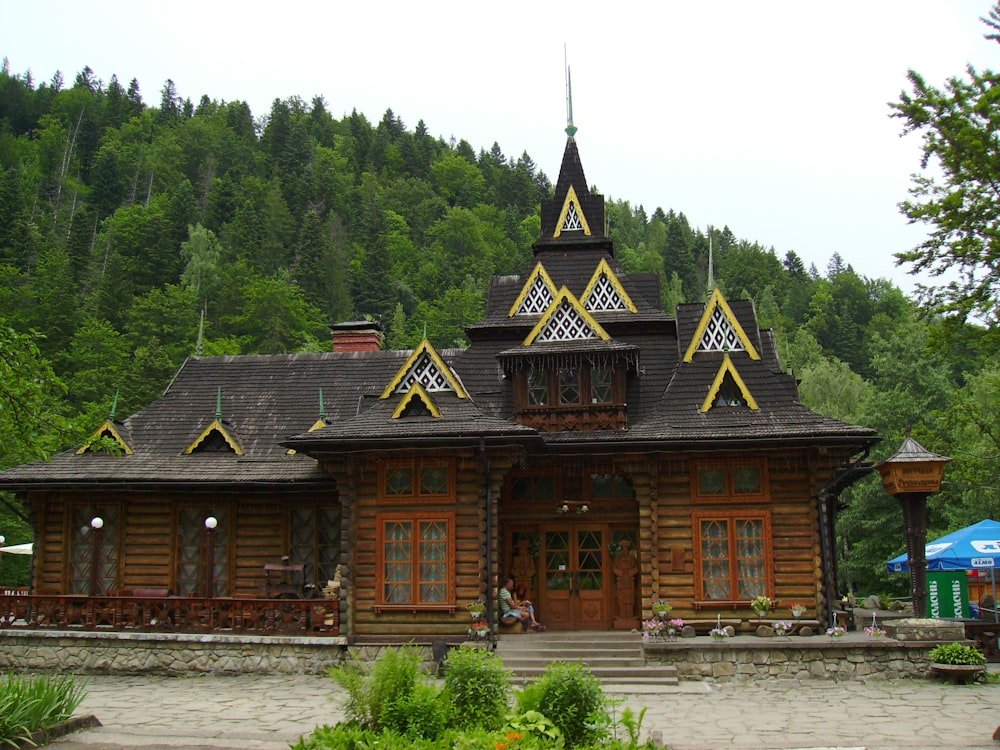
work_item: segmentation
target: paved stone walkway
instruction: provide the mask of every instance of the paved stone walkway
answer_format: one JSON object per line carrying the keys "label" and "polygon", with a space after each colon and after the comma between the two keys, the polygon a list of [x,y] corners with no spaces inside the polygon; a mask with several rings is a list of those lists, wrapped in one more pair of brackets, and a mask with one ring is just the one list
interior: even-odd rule
{"label": "paved stone walkway", "polygon": [[[873,750],[1000,748],[991,735],[1000,724],[1000,685],[951,686],[937,681],[913,680],[864,683],[837,683],[819,680],[777,680],[753,685],[723,685],[689,682],[670,688],[619,685],[607,687],[607,692],[620,695],[636,710],[647,707],[643,733],[655,732],[674,750],[842,748]],[[344,693],[329,678],[316,676],[267,676],[146,676],[89,676],[86,697],[77,714],[94,714],[103,725],[57,740],[49,746],[55,750],[105,750],[186,748],[190,750],[284,750],[317,725],[332,724],[343,717]]]}

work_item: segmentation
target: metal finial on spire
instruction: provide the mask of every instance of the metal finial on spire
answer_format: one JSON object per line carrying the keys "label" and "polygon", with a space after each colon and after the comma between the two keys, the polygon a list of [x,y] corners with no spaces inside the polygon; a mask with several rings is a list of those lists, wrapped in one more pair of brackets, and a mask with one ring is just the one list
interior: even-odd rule
{"label": "metal finial on spire", "polygon": [[217,393],[216,415],[215,416],[216,420],[221,422],[222,418],[221,391],[221,387],[219,387]]}
{"label": "metal finial on spire", "polygon": [[319,388],[319,419],[324,422],[326,421],[325,405],[322,388]]}
{"label": "metal finial on spire", "polygon": [[425,321],[423,329],[423,339],[426,340],[427,338],[427,324]]}
{"label": "metal finial on spire", "polygon": [[116,421],[116,416],[117,404],[119,396],[119,389],[116,389],[110,411],[108,419],[112,423]]}
{"label": "metal finial on spire", "polygon": [[204,332],[204,323],[205,309],[204,305],[201,311],[198,331],[195,350],[195,356],[200,357],[203,355],[204,345],[204,340],[203,336]]}
{"label": "metal finial on spire", "polygon": [[574,137],[577,130],[573,122],[571,83],[571,76],[566,53],[566,47],[564,44],[564,62],[566,78],[567,104],[567,126],[565,131],[569,137]]}

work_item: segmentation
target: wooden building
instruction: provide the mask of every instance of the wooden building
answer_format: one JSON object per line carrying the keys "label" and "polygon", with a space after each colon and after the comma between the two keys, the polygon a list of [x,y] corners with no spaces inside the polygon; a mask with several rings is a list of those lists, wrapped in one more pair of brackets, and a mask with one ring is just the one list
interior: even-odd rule
{"label": "wooden building", "polygon": [[272,598],[270,572],[302,572],[309,591],[318,592],[341,571],[339,632],[350,637],[461,636],[468,625],[467,602],[482,596],[495,603],[497,584],[509,573],[526,585],[541,620],[554,630],[632,628],[650,614],[653,599],[666,598],[683,619],[750,618],[752,597],[805,603],[809,617],[827,621],[836,590],[833,538],[834,498],[855,476],[876,436],[872,430],[821,417],[800,404],[794,377],[781,371],[772,331],[760,330],[752,303],[712,293],[707,303],[680,305],[675,318],[664,313],[656,274],[624,274],[605,231],[604,198],[589,191],[574,136],[568,137],[554,196],[543,203],[534,266],[521,275],[493,278],[485,319],[469,329],[469,348],[438,351],[426,340],[413,351],[383,351],[379,330],[364,321],[334,326],[333,351],[321,354],[192,358],[184,364],[161,399],[126,420],[110,419],[80,448],[0,474],[0,489],[16,490],[36,527],[34,593],[93,595],[160,588],[175,596]]}

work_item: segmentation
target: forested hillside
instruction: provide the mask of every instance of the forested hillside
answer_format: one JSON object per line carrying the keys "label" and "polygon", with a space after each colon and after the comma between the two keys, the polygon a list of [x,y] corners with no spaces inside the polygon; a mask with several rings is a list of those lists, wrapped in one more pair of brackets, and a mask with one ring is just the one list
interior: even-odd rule
{"label": "forested hillside", "polygon": [[[167,80],[154,103],[146,102],[137,80],[103,79],[86,67],[68,83],[59,76],[42,84],[5,66],[0,82],[0,469],[76,444],[115,409],[121,418],[155,399],[187,356],[327,350],[330,323],[367,316],[383,323],[389,348],[411,348],[426,334],[438,348],[464,344],[464,327],[480,319],[490,276],[528,271],[539,230],[539,201],[552,187],[527,153],[509,157],[496,142],[488,150],[434,136],[421,120],[411,129],[389,110],[376,125],[357,112],[337,120],[321,99],[277,98],[268,113],[252,113],[245,102],[186,98]],[[764,326],[775,328],[785,362],[802,379],[802,400],[821,413],[878,429],[885,438],[875,460],[895,452],[907,425],[926,447],[953,457],[945,490],[933,500],[932,534],[1000,514],[998,482],[999,416],[1000,380],[988,329],[953,318],[920,316],[916,303],[885,279],[869,279],[834,255],[824,269],[807,268],[792,248],[766,248],[729,230],[691,227],[680,208],[647,210],[611,196],[607,225],[625,270],[660,272],[666,308],[705,298],[712,244],[714,281],[731,298],[753,298]],[[871,477],[850,493],[840,526],[846,580],[867,590],[905,587],[905,581],[887,578],[880,563],[903,548],[899,508]],[[0,508],[0,529],[12,544],[28,533],[10,496]]]}

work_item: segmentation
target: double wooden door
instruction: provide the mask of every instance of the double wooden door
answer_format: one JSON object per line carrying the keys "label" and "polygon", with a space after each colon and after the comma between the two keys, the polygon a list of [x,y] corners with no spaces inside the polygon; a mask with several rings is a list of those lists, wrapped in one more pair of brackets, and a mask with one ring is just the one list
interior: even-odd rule
{"label": "double wooden door", "polygon": [[613,577],[608,557],[609,529],[606,524],[565,523],[540,527],[539,579],[537,596],[539,616],[545,625],[553,630],[606,629],[611,627],[612,611]]}

